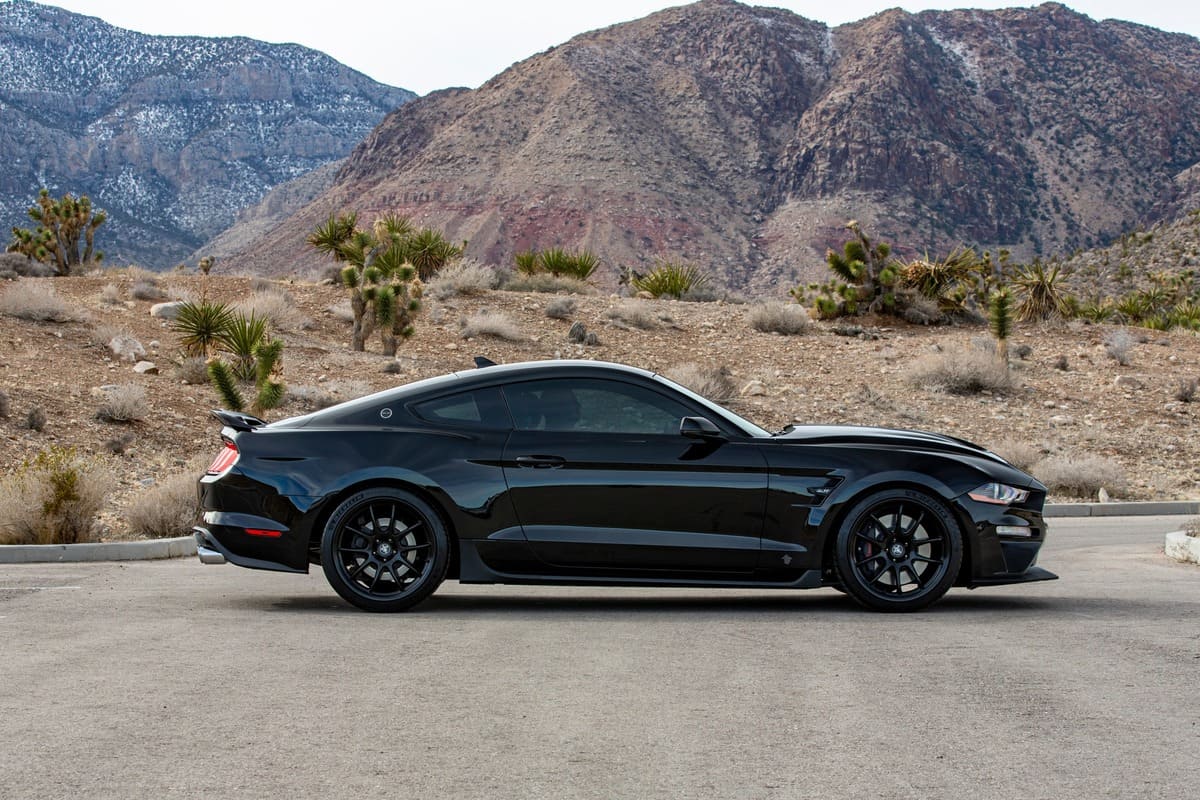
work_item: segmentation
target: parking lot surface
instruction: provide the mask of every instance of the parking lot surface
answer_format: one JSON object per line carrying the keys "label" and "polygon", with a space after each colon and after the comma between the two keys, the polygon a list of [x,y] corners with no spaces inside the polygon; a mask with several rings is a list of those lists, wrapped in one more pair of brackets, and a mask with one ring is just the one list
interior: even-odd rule
{"label": "parking lot surface", "polygon": [[908,616],[864,612],[832,589],[802,592],[461,586],[451,582],[411,614],[373,615],[353,610],[333,593],[318,570],[306,577],[203,566],[194,561],[0,566],[0,798],[100,797],[736,798],[1192,798],[1200,780],[1200,570],[1162,556],[1163,536],[1180,518],[1055,519],[1039,564],[1063,576],[1055,582],[968,591],[956,589],[932,609]]}

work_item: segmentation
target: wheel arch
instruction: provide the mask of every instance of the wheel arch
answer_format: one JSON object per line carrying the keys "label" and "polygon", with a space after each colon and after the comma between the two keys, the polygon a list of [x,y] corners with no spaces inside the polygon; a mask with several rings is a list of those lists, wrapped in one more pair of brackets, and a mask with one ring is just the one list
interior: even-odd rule
{"label": "wheel arch", "polygon": [[323,498],[309,535],[309,555],[317,560],[313,563],[319,563],[321,540],[326,525],[330,517],[345,499],[359,492],[375,488],[392,488],[410,493],[422,500],[434,510],[445,528],[449,545],[448,561],[446,577],[457,578],[459,573],[459,546],[456,530],[451,517],[447,512],[441,499],[427,487],[415,482],[396,477],[371,477],[341,488]]}
{"label": "wheel arch", "polygon": [[855,487],[853,493],[838,498],[837,502],[821,520],[819,526],[822,548],[821,568],[823,573],[834,568],[834,548],[840,527],[849,513],[863,498],[875,493],[897,489],[914,490],[933,497],[943,503],[959,525],[962,534],[963,554],[956,585],[970,578],[973,573],[973,562],[972,558],[974,523],[956,502],[950,489],[939,482],[935,484],[921,483],[910,477],[891,477],[883,480]]}

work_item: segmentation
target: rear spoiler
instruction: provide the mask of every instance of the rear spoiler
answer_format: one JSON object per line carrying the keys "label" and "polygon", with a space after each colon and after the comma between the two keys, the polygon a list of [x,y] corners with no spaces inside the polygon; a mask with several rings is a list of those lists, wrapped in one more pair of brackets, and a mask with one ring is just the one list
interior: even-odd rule
{"label": "rear spoiler", "polygon": [[223,410],[212,410],[211,415],[221,422],[224,426],[240,432],[250,431],[268,424],[263,420],[245,413]]}

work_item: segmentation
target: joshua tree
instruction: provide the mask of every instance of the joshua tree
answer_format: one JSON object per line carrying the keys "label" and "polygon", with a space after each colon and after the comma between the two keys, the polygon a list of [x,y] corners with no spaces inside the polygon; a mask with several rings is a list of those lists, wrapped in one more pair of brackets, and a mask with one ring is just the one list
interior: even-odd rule
{"label": "joshua tree", "polygon": [[94,233],[107,219],[105,212],[93,209],[90,199],[85,194],[77,198],[69,193],[56,200],[51,197],[48,190],[44,188],[40,191],[36,204],[28,209],[28,215],[38,226],[34,229],[12,228],[14,238],[7,249],[44,263],[53,263],[56,276],[69,275],[74,267],[102,259],[102,253],[94,250]]}

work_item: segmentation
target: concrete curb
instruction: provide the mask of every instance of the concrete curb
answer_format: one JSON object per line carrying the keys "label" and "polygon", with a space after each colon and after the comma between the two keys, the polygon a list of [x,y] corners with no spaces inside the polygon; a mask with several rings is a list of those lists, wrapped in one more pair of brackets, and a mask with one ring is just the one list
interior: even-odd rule
{"label": "concrete curb", "polygon": [[1184,530],[1166,533],[1164,551],[1168,557],[1181,562],[1200,565],[1200,538],[1189,536]]}
{"label": "concrete curb", "polygon": [[0,564],[145,560],[183,557],[195,555],[196,545],[193,537],[187,536],[177,538],[141,541],[46,545],[0,545]]}
{"label": "concrete curb", "polygon": [[1150,501],[1144,502],[1075,503],[1047,504],[1044,510],[1045,517],[1100,517],[1166,515],[1193,515],[1200,514],[1200,501]]}

